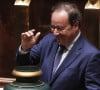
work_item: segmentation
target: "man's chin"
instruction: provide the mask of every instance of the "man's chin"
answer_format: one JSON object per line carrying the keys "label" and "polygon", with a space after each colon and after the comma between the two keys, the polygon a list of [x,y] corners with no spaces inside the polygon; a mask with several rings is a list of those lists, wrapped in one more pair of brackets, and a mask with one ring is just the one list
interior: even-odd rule
{"label": "man's chin", "polygon": [[61,43],[61,40],[57,39],[57,42],[60,43]]}
{"label": "man's chin", "polygon": [[64,44],[61,40],[57,40],[57,41],[60,45],[64,45]]}

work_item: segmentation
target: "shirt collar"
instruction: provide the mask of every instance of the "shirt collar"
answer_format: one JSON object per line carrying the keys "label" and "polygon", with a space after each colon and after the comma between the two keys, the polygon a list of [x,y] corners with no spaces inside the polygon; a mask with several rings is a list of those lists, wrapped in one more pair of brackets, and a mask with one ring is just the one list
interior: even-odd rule
{"label": "shirt collar", "polygon": [[77,35],[70,45],[66,47],[68,50],[72,50],[71,49],[75,43],[78,39],[81,33],[80,30],[78,34],[79,35]]}

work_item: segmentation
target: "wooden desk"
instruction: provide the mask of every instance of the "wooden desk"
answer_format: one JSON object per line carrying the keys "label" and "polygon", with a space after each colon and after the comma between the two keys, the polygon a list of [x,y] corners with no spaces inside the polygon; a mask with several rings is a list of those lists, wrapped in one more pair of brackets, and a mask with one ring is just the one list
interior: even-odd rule
{"label": "wooden desk", "polygon": [[6,84],[12,82],[16,80],[15,78],[10,78],[0,77],[0,90],[3,90],[3,88],[5,85]]}

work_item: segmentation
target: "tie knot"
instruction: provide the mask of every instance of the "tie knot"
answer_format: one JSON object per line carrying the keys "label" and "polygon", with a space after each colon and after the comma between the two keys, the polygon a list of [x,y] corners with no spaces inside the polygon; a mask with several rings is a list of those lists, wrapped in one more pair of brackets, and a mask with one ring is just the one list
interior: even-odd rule
{"label": "tie knot", "polygon": [[60,50],[65,51],[63,50],[67,50],[65,46],[61,45],[59,46],[60,48]]}

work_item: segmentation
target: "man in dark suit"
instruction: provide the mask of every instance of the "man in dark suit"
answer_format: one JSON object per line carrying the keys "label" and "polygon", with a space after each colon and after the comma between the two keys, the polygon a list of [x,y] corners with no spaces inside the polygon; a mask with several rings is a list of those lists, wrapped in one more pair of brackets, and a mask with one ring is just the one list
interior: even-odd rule
{"label": "man in dark suit", "polygon": [[[43,74],[40,79],[51,86],[51,90],[100,90],[100,52],[95,47],[90,44],[82,34],[80,30],[80,26],[81,16],[79,11],[76,6],[76,5],[69,3],[65,2],[63,3],[58,4],[54,7],[53,7],[51,15],[51,31],[53,32],[47,35],[37,44],[36,43],[37,40],[40,34],[40,32],[38,32],[35,34],[34,35],[35,30],[30,30],[27,32],[22,33],[21,36],[22,41],[17,53],[17,64],[20,65],[31,65],[40,63],[40,66],[43,72]],[[55,68],[56,60],[59,51],[61,48],[62,45],[64,48],[64,49],[61,55],[58,59],[60,58],[58,65],[57,64]]]}

